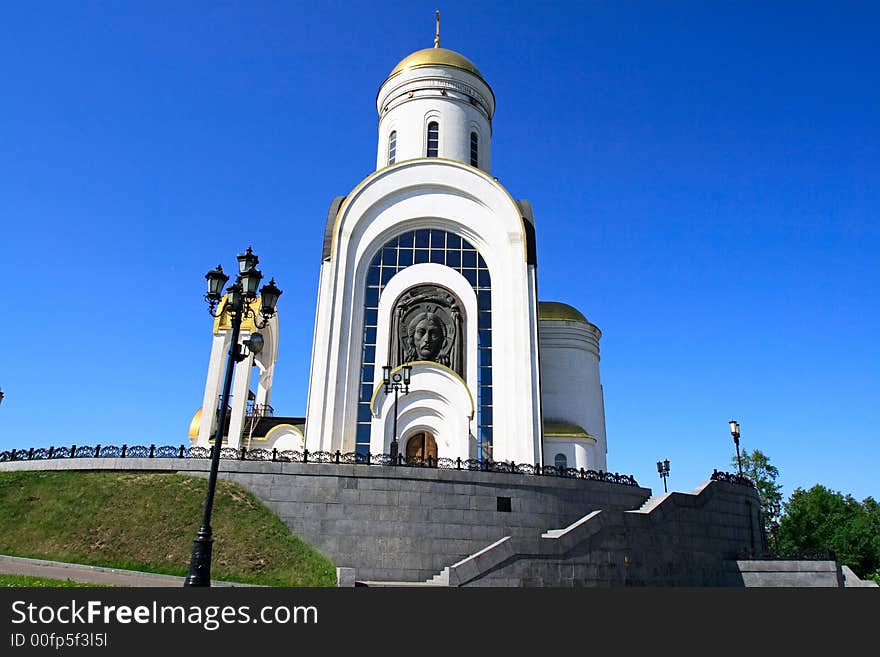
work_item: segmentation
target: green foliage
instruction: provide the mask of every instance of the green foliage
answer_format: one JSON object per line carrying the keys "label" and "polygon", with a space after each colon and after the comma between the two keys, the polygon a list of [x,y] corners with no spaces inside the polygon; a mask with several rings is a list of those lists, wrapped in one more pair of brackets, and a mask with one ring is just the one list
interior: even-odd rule
{"label": "green foliage", "polygon": [[[765,533],[772,544],[782,506],[782,486],[776,483],[779,473],[778,468],[770,463],[770,459],[757,448],[750,453],[746,451],[741,453],[742,469],[742,474],[755,482],[759,496]],[[732,459],[732,466],[738,467],[735,455]]]}
{"label": "green foliage", "polygon": [[[0,553],[12,555],[178,575],[186,575],[194,539],[201,518],[206,488],[206,479],[174,474],[124,472],[37,471],[33,472],[0,472]],[[212,577],[219,579],[274,586],[334,586],[337,580],[333,563],[289,531],[279,518],[239,485],[218,479],[212,524],[213,536]]]}
{"label": "green foliage", "polygon": [[789,551],[830,549],[834,551],[839,562],[848,566],[861,578],[871,578],[880,581],[880,505],[870,496],[860,503],[850,495],[844,495],[820,485],[816,485],[806,491],[798,487],[784,506],[785,512],[780,521],[776,537],[779,550],[783,552]]}

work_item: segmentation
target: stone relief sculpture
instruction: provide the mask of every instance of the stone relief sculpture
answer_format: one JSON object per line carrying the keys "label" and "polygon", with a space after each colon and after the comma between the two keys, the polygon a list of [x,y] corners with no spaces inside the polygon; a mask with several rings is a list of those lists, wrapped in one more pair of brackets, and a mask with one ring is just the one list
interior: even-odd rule
{"label": "stone relief sculpture", "polygon": [[397,300],[392,311],[392,325],[389,361],[393,367],[408,362],[423,360],[435,361],[456,371],[460,376],[464,376],[463,367],[464,341],[460,303],[454,295],[444,288],[434,285],[420,285],[406,291]]}

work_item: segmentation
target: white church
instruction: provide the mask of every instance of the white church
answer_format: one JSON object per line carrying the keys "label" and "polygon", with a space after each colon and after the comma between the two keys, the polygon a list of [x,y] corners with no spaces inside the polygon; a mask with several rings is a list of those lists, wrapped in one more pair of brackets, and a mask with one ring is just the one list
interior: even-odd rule
{"label": "white church", "polygon": [[[237,365],[229,423],[222,431],[228,447],[389,454],[396,424],[400,454],[423,459],[487,459],[606,471],[606,440],[603,395],[599,372],[600,330],[571,305],[537,299],[536,226],[529,201],[515,199],[491,174],[491,139],[496,96],[475,65],[461,54],[439,46],[439,28],[433,47],[414,52],[399,62],[380,86],[375,104],[379,115],[376,169],[345,196],[333,199],[326,219],[305,419],[275,416],[269,405],[279,336],[277,317],[263,331],[265,349]],[[189,429],[193,446],[208,446],[216,429],[216,411],[231,332],[228,316],[222,315],[214,322],[212,350],[203,404]],[[396,395],[385,391],[382,371],[387,365],[393,373],[411,372],[408,392]],[[244,322],[242,340],[257,330]]]}

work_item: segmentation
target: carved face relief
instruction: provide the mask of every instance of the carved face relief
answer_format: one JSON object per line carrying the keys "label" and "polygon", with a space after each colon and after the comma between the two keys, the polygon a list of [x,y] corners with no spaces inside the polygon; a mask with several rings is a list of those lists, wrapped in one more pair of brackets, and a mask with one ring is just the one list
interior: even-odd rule
{"label": "carved face relief", "polygon": [[427,360],[436,360],[442,348],[446,334],[446,329],[442,322],[433,313],[427,312],[416,317],[415,324],[410,333],[411,339],[416,352],[420,359]]}
{"label": "carved face relief", "polygon": [[432,285],[422,285],[411,288],[401,295],[395,303],[392,313],[393,326],[389,348],[389,361],[393,366],[421,360],[434,361],[451,368],[463,376],[463,362],[462,318],[458,300],[447,289]]}

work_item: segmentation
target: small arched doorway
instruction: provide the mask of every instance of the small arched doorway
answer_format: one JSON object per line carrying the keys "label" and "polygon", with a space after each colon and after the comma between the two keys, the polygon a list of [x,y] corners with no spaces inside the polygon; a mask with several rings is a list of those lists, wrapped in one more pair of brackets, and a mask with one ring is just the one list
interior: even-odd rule
{"label": "small arched doorway", "polygon": [[412,436],[407,440],[406,447],[406,457],[408,461],[426,461],[430,458],[435,464],[437,460],[437,447],[436,442],[432,434],[428,432],[420,432]]}

